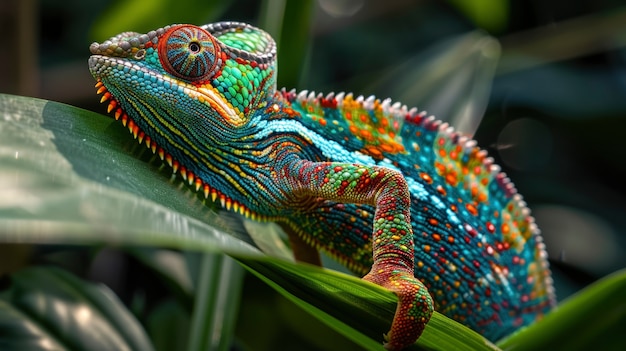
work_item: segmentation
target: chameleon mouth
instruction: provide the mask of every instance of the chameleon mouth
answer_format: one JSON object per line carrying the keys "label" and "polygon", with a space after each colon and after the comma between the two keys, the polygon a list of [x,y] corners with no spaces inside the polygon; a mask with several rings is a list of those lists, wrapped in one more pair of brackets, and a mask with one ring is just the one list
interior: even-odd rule
{"label": "chameleon mouth", "polygon": [[173,174],[180,174],[184,182],[197,192],[201,192],[204,196],[204,198],[220,205],[227,210],[236,212],[248,218],[258,221],[266,221],[270,218],[258,214],[214,188],[205,182],[186,167],[182,165],[160,146],[138,126],[135,122],[128,114],[124,112],[116,98],[111,94],[102,81],[98,79],[95,85],[97,95],[103,94],[99,103],[106,103],[108,100],[107,113],[112,113],[115,119],[123,124],[139,143],[144,145],[172,168]]}

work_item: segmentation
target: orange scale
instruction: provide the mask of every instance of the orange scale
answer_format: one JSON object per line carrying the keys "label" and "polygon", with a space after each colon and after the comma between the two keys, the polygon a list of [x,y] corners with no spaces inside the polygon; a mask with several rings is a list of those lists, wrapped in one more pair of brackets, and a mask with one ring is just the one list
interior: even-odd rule
{"label": "orange scale", "polygon": [[421,175],[420,176],[426,183],[431,184],[433,183],[433,179],[432,178],[428,173],[423,172],[419,174]]}
{"label": "orange scale", "polygon": [[445,180],[446,178],[446,182],[452,186],[456,187],[458,182],[456,172],[453,171],[446,174]]}
{"label": "orange scale", "polygon": [[465,207],[466,207],[467,211],[474,216],[476,216],[478,215],[478,211],[476,207],[472,204],[467,203]]}
{"label": "orange scale", "polygon": [[511,230],[511,228],[507,223],[503,223],[500,229],[500,231],[501,229],[503,234],[509,234]]}

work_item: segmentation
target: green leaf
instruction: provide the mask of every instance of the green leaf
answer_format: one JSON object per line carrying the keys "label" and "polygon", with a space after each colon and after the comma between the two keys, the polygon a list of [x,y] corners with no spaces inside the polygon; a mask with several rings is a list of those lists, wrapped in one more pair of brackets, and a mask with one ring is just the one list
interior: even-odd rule
{"label": "green leaf", "polygon": [[0,349],[5,350],[154,350],[143,329],[111,291],[104,286],[86,283],[67,273],[55,268],[38,267],[25,269],[11,276],[11,286],[0,295]]}
{"label": "green leaf", "polygon": [[0,238],[9,242],[64,243],[123,243],[182,248],[188,247],[234,253],[261,254],[253,246],[232,236],[243,234],[232,227],[232,221],[219,216],[204,205],[197,195],[186,188],[179,181],[173,182],[155,166],[137,159],[128,148],[141,147],[130,141],[126,131],[112,119],[84,110],[53,102],[0,94],[0,163],[0,193],[7,194],[0,199]]}
{"label": "green leaf", "polygon": [[458,8],[458,10],[465,14],[477,27],[492,31],[498,32],[504,30],[508,23],[509,7],[510,7],[509,0],[448,0],[452,5]]}
{"label": "green leaf", "polygon": [[512,335],[498,344],[502,349],[519,351],[528,350],[585,350],[601,348],[603,350],[626,350],[626,341],[623,332],[626,321],[626,269],[606,277],[571,297],[559,305],[557,309],[550,313],[542,320]]}
{"label": "green leaf", "polygon": [[[395,311],[397,300],[394,294],[378,286],[344,274],[307,265],[298,265],[270,258],[257,258],[251,259],[237,258],[247,269],[291,301],[354,342],[364,349],[381,351],[382,331],[387,332]],[[436,311],[419,340],[409,350],[496,350],[499,349],[477,333],[446,317]]]}
{"label": "green leaf", "polygon": [[306,63],[311,43],[311,37],[315,6],[312,0],[289,1],[277,0],[264,0],[259,22],[259,26],[271,34],[276,41],[278,52],[277,59],[280,64],[278,79],[279,86],[291,89],[299,86],[302,76],[306,70],[302,68]]}
{"label": "green leaf", "polygon": [[109,7],[96,21],[92,29],[91,37],[97,41],[102,41],[111,37],[111,33],[119,33],[127,31],[133,31],[144,33],[174,23],[188,23],[201,25],[215,21],[232,5],[234,1],[224,0],[217,1],[195,0],[178,0],[174,2],[166,0],[126,0],[116,2]]}
{"label": "green leaf", "polygon": [[177,301],[173,299],[169,299],[159,304],[150,315],[146,324],[146,328],[150,336],[157,351],[182,350],[186,348],[188,339],[190,319],[186,309]]}
{"label": "green leaf", "polygon": [[213,254],[204,254],[202,258],[200,272],[199,287],[196,293],[196,301],[194,308],[188,351],[227,351],[230,346],[238,309],[239,298],[243,281],[243,269],[239,266],[228,256]]}

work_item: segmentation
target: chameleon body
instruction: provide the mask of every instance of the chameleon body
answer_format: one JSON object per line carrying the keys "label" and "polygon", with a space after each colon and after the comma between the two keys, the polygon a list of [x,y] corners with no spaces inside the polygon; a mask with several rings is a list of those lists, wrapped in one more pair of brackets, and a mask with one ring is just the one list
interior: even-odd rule
{"label": "chameleon body", "polygon": [[[305,243],[316,250],[326,251],[359,275],[396,293],[400,301],[389,333],[385,336],[387,349],[400,349],[413,343],[422,332],[434,308],[494,341],[546,314],[556,304],[544,246],[528,209],[507,177],[475,142],[457,133],[446,124],[399,103],[341,93],[325,95],[276,89],[276,48],[273,39],[262,30],[243,23],[223,22],[204,26],[172,25],[144,34],[127,32],[90,47],[89,67],[103,100],[140,142],[146,145],[208,199],[252,219],[279,222],[292,237],[295,246]],[[306,248],[293,247],[296,252],[309,252]]]}

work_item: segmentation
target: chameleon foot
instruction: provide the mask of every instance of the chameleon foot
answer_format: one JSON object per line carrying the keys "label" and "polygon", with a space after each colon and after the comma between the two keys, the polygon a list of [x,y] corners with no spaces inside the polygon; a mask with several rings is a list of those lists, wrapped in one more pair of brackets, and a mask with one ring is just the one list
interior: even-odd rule
{"label": "chameleon foot", "polygon": [[374,265],[371,271],[362,279],[372,282],[385,288],[395,293],[398,297],[398,303],[396,311],[390,331],[385,335],[384,346],[386,350],[400,350],[413,344],[419,337],[422,333],[433,312],[433,303],[426,287],[407,270],[400,269],[396,266],[390,268],[385,265],[382,264],[378,265]]}

